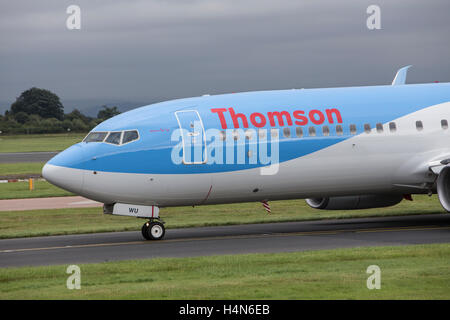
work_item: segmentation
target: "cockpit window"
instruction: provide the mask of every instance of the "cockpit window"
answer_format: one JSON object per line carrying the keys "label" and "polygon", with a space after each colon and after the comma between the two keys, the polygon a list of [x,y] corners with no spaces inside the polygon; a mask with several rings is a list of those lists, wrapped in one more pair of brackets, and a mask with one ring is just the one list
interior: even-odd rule
{"label": "cockpit window", "polygon": [[116,145],[122,145],[139,139],[139,134],[137,130],[127,130],[129,131],[124,131],[102,132],[90,132],[83,141],[87,143],[90,142],[103,142]]}
{"label": "cockpit window", "polygon": [[84,142],[88,143],[89,142],[102,142],[105,138],[107,134],[107,132],[90,132],[83,141]]}
{"label": "cockpit window", "polygon": [[108,136],[105,141],[107,143],[115,144],[118,145],[120,144],[120,140],[121,138],[122,132],[110,132]]}
{"label": "cockpit window", "polygon": [[137,140],[139,137],[137,130],[133,130],[129,131],[125,131],[123,135],[122,145],[123,144],[128,143],[132,141]]}

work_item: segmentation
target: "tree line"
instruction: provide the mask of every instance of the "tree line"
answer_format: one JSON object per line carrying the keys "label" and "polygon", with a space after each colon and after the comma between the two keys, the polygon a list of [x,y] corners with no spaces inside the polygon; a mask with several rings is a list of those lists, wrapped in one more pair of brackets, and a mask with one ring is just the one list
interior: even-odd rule
{"label": "tree line", "polygon": [[51,133],[76,132],[85,132],[89,131],[101,122],[120,113],[116,106],[110,107],[104,105],[97,115],[97,118],[86,116],[76,109],[69,113],[65,114],[63,105],[57,95],[48,90],[33,87],[23,92],[10,107],[10,109],[5,111],[5,115],[0,115],[0,132],[3,134],[28,134]]}

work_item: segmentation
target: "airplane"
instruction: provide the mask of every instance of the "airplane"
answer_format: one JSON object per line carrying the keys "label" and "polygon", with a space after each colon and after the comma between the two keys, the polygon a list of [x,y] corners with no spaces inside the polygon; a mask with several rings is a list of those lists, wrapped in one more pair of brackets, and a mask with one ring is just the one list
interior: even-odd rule
{"label": "airplane", "polygon": [[145,106],[118,115],[99,124],[80,142],[59,153],[45,164],[41,174],[50,183],[84,197],[104,203],[103,212],[107,214],[130,216],[147,219],[140,231],[146,240],[161,240],[165,234],[165,227],[159,213],[161,208],[175,206],[192,206],[259,201],[270,211],[268,201],[290,199],[305,199],[310,207],[321,210],[360,209],[393,206],[404,199],[411,200],[411,194],[437,194],[443,209],[450,212],[450,83],[405,84],[408,67],[399,69],[391,85],[312,89],[297,89],[249,92],[202,96],[168,101]]}

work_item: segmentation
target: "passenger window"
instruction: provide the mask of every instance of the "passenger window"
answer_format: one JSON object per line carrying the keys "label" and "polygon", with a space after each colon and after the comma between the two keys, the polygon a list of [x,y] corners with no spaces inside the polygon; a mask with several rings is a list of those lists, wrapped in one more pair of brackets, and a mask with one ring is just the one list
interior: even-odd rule
{"label": "passenger window", "polygon": [[308,130],[309,136],[313,137],[316,136],[316,131],[315,127],[309,127],[309,132]]}
{"label": "passenger window", "polygon": [[133,130],[131,131],[126,131],[123,133],[122,144],[128,143],[137,140],[139,137],[139,135],[137,130]]}
{"label": "passenger window", "polygon": [[303,132],[302,127],[296,127],[296,136],[300,138],[303,137]]}
{"label": "passenger window", "polygon": [[245,132],[245,136],[247,140],[251,140],[252,138],[252,131],[250,130],[246,130]]}
{"label": "passenger window", "polygon": [[226,132],[224,131],[220,131],[220,137],[221,141],[225,141],[226,139]]}
{"label": "passenger window", "polygon": [[390,122],[389,124],[389,128],[390,132],[396,132],[396,123],[394,122]]}
{"label": "passenger window", "polygon": [[370,124],[364,124],[364,129],[365,133],[370,133],[371,132],[371,128]]}
{"label": "passenger window", "polygon": [[350,132],[352,135],[356,134],[357,131],[356,126],[355,124],[351,124],[350,127]]}
{"label": "passenger window", "polygon": [[443,119],[442,121],[441,119],[441,125],[442,129],[446,130],[447,128],[448,130],[448,124],[447,120]]}
{"label": "passenger window", "polygon": [[324,136],[329,136],[330,132],[329,128],[328,126],[324,126],[323,125],[322,130]]}
{"label": "passenger window", "polygon": [[285,127],[283,130],[283,135],[285,138],[289,138],[291,135],[291,129],[289,127]]}
{"label": "passenger window", "polygon": [[260,139],[265,139],[266,137],[266,129],[260,129],[259,128],[258,133]]}
{"label": "passenger window", "polygon": [[110,132],[108,136],[105,141],[107,143],[118,145],[120,144],[120,140],[121,138],[122,132]]}
{"label": "passenger window", "polygon": [[274,138],[278,138],[278,129],[271,129],[271,137]]}
{"label": "passenger window", "polygon": [[239,132],[237,130],[233,130],[233,138],[234,140],[238,140],[239,138]]}
{"label": "passenger window", "polygon": [[422,131],[423,129],[423,125],[422,121],[416,121],[416,128],[418,131]]}
{"label": "passenger window", "polygon": [[378,133],[382,133],[383,131],[383,125],[381,123],[377,123],[376,125],[376,129]]}
{"label": "passenger window", "polygon": [[83,141],[84,142],[88,143],[91,142],[103,142],[107,134],[107,132],[90,132]]}
{"label": "passenger window", "polygon": [[336,125],[336,134],[339,135],[343,135],[343,129],[342,125]]}

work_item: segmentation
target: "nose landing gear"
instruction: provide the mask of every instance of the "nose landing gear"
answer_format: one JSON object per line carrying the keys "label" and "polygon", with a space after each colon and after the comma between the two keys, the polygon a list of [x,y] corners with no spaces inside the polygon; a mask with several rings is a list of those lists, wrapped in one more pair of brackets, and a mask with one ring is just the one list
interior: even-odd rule
{"label": "nose landing gear", "polygon": [[151,219],[143,225],[141,230],[142,232],[143,237],[147,240],[160,240],[164,237],[165,233],[165,228],[163,224],[160,220],[152,219]]}
{"label": "nose landing gear", "polygon": [[165,231],[164,222],[160,219],[159,214],[159,206],[153,206],[118,203],[112,204],[105,204],[103,208],[104,214],[109,214],[123,216],[132,216],[138,218],[150,219],[144,224],[141,229],[143,237],[147,240],[160,240],[165,236]]}

